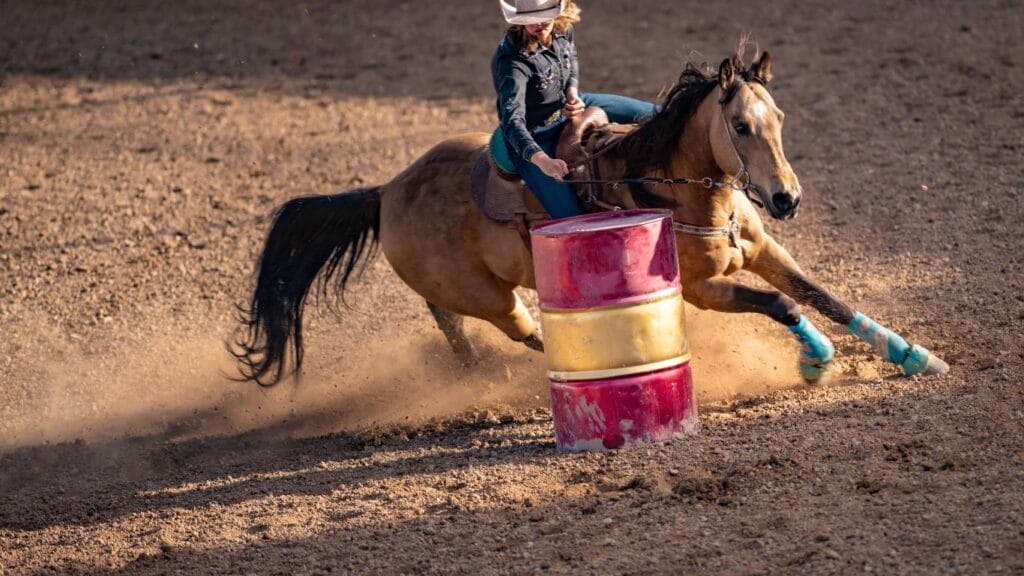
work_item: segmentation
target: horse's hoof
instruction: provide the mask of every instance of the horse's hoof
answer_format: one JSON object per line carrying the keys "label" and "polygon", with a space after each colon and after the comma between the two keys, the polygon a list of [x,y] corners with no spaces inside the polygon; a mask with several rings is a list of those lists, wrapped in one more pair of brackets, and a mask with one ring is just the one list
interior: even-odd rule
{"label": "horse's hoof", "polygon": [[455,356],[460,364],[465,368],[470,368],[475,366],[480,363],[481,358],[479,353],[473,345],[470,342],[466,341],[454,347]]}
{"label": "horse's hoof", "polygon": [[544,353],[544,345],[542,339],[538,335],[534,333],[520,341],[529,348],[536,351]]}
{"label": "horse's hoof", "polygon": [[800,342],[802,350],[800,359],[799,368],[802,378],[809,383],[819,383],[829,375],[835,351],[831,341],[819,331],[812,324],[805,316],[801,316],[798,324],[789,327],[789,330],[795,334]]}
{"label": "horse's hoof", "polygon": [[901,365],[908,376],[917,375],[939,375],[946,374],[949,370],[949,365],[926,349],[918,345],[913,345]]}
{"label": "horse's hoof", "polygon": [[928,364],[923,374],[926,375],[942,375],[948,373],[950,368],[948,364],[933,354],[929,356]]}
{"label": "horse's hoof", "polygon": [[832,372],[832,363],[830,362],[823,364],[808,364],[801,361],[799,368],[801,376],[806,383],[813,384],[823,383],[828,379]]}

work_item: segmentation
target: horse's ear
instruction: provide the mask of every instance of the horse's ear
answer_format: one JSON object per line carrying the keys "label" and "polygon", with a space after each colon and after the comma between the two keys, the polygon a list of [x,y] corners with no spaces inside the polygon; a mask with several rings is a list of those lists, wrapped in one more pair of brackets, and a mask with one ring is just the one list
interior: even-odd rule
{"label": "horse's ear", "polygon": [[720,88],[724,93],[731,86],[735,78],[735,69],[731,60],[727,58],[728,59],[723,60],[719,69],[718,80]]}
{"label": "horse's ear", "polygon": [[750,67],[754,78],[761,82],[762,84],[766,85],[772,80],[772,61],[770,55],[767,51],[764,51],[759,59]]}

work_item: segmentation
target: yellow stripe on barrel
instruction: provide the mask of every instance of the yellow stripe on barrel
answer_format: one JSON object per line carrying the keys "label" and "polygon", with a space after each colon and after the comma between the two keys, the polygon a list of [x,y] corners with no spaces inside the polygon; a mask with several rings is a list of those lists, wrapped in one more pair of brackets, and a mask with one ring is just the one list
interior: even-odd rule
{"label": "yellow stripe on barrel", "polygon": [[630,305],[573,310],[541,310],[545,352],[549,374],[559,380],[576,380],[572,373],[588,373],[590,378],[595,373],[633,374],[648,371],[650,366],[663,367],[684,362],[689,359],[683,316],[683,300],[679,292],[669,296]]}

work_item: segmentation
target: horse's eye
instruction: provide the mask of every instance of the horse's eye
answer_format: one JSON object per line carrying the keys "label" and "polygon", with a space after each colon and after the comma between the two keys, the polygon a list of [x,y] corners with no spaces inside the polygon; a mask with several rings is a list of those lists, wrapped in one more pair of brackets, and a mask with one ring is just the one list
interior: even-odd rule
{"label": "horse's eye", "polygon": [[738,136],[744,136],[748,134],[750,130],[749,125],[743,122],[738,122],[734,124],[734,129]]}

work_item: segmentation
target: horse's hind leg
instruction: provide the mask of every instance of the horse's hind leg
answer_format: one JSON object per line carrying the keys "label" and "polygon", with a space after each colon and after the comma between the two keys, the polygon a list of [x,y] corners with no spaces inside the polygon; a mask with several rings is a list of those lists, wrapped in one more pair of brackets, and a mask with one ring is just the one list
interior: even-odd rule
{"label": "horse's hind leg", "polygon": [[439,327],[444,333],[455,352],[464,363],[470,364],[479,359],[479,355],[466,336],[463,327],[463,316],[471,316],[491,323],[514,341],[519,342],[536,351],[543,351],[543,344],[536,332],[535,324],[528,309],[515,292],[512,285],[490,274],[482,275],[471,274],[462,277],[467,286],[461,286],[459,291],[449,290],[429,296],[439,304],[428,302],[428,306]]}
{"label": "horse's hind leg", "polygon": [[537,334],[534,321],[527,308],[516,293],[512,290],[511,297],[514,302],[512,312],[494,317],[490,321],[512,339],[522,343],[532,350],[544,352],[543,343]]}
{"label": "horse's hind leg", "polygon": [[491,323],[514,341],[522,343],[532,350],[543,351],[543,344],[536,332],[536,327],[527,307],[513,290],[513,286],[493,276],[493,282],[488,282],[486,289],[478,290],[473,301],[471,310],[467,310],[466,314],[480,318]]}
{"label": "horse's hind leg", "polygon": [[472,343],[464,332],[464,320],[463,316],[436,306],[428,301],[427,305],[438,326],[444,334],[460,362],[466,366],[475,365],[479,360],[479,355]]}
{"label": "horse's hind leg", "polygon": [[513,285],[494,276],[489,276],[488,281],[477,283],[472,293],[474,298],[462,302],[462,313],[488,321],[514,341],[522,343],[532,350],[543,351],[543,344],[536,332],[536,326],[528,309],[513,289]]}
{"label": "horse's hind leg", "polygon": [[900,365],[906,374],[942,374],[948,371],[948,365],[926,349],[918,345],[910,345],[899,335],[845,304],[805,275],[787,251],[769,236],[764,248],[755,260],[749,264],[748,268],[762,277],[774,286],[802,303],[812,306],[830,319],[844,326],[852,333],[875,348],[885,360]]}

